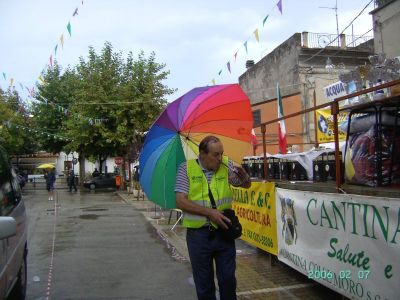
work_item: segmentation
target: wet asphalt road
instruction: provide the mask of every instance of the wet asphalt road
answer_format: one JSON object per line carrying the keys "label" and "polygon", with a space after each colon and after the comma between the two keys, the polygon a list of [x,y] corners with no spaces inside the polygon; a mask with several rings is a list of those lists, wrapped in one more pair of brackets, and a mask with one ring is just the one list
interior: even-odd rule
{"label": "wet asphalt road", "polygon": [[25,190],[24,195],[29,223],[28,244],[28,282],[27,299],[161,299],[166,300],[171,299],[196,299],[194,287],[191,283],[191,271],[189,263],[174,260],[166,247],[142,215],[131,206],[125,203],[112,191],[70,193],[66,190],[56,190],[56,201],[48,201],[46,190]]}

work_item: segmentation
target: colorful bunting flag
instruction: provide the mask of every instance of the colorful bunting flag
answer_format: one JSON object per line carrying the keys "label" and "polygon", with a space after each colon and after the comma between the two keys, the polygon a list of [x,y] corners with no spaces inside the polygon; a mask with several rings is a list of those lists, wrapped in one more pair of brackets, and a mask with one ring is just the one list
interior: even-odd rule
{"label": "colorful bunting flag", "polygon": [[253,32],[256,39],[258,43],[259,41],[259,36],[258,29],[257,29]]}
{"label": "colorful bunting flag", "polygon": [[264,19],[263,22],[263,28],[265,24],[265,23],[267,20],[269,16],[268,14]]}
{"label": "colorful bunting flag", "polygon": [[58,44],[55,46],[55,52],[54,50],[55,54],[54,52],[55,56],[57,55]]}
{"label": "colorful bunting flag", "polygon": [[10,85],[12,88],[14,81],[14,79],[12,78],[10,78]]}
{"label": "colorful bunting flag", "polygon": [[238,51],[236,51],[235,55],[234,53],[235,62],[236,62]]}
{"label": "colorful bunting flag", "polygon": [[229,63],[228,61],[227,66],[229,73],[231,73],[230,62]]}
{"label": "colorful bunting flag", "polygon": [[69,34],[71,38],[71,26],[70,22],[68,22],[67,27],[67,29],[69,33]]}
{"label": "colorful bunting flag", "polygon": [[6,75],[3,71],[2,75],[3,73],[3,77],[5,81],[6,79]]}
{"label": "colorful bunting flag", "polygon": [[247,43],[248,42],[247,40],[244,44],[245,50],[246,50],[246,54],[248,54]]}
{"label": "colorful bunting flag", "polygon": [[216,85],[216,83],[215,79],[212,79],[212,84],[215,85]]}
{"label": "colorful bunting flag", "polygon": [[63,50],[64,40],[63,33],[60,38],[60,42]]}
{"label": "colorful bunting flag", "polygon": [[222,72],[222,68],[218,73],[218,75],[221,75]]}
{"label": "colorful bunting flag", "polygon": [[51,53],[50,57],[49,62],[50,60],[50,66],[53,67],[53,58]]}
{"label": "colorful bunting flag", "polygon": [[78,8],[76,8],[72,16],[74,17],[74,16],[78,15]]}
{"label": "colorful bunting flag", "polygon": [[281,14],[282,14],[282,0],[279,0],[277,4],[277,6]]}

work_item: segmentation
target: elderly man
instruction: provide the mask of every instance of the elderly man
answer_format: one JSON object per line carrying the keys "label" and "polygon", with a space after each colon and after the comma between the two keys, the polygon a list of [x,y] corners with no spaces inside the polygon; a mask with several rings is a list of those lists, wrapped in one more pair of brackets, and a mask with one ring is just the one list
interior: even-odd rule
{"label": "elderly man", "polygon": [[[236,299],[236,280],[235,276],[236,260],[235,240],[225,240],[218,228],[228,228],[230,221],[221,211],[231,207],[232,195],[230,185],[247,188],[251,185],[250,178],[242,167],[234,167],[232,162],[222,155],[224,151],[222,142],[216,136],[206,136],[199,145],[199,158],[195,160],[189,160],[181,165],[178,170],[175,189],[177,207],[184,211],[183,224],[187,229],[187,245],[192,266],[197,295],[199,300],[216,299],[215,290],[213,260],[215,260],[219,291],[221,300],[229,300]],[[213,197],[217,207],[213,209],[210,200]]]}

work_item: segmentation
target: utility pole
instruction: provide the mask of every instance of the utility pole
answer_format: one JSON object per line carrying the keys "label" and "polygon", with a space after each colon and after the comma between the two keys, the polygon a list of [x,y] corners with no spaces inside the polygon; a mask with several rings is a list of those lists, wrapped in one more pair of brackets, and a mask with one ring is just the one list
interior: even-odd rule
{"label": "utility pole", "polygon": [[318,7],[320,8],[331,9],[335,10],[336,21],[337,37],[338,46],[340,46],[339,30],[338,21],[338,13],[337,0],[335,0],[335,7]]}

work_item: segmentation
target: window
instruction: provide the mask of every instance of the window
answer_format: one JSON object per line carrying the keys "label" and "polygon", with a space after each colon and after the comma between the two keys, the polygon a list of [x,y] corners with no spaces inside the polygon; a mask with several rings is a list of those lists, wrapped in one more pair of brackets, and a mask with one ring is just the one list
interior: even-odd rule
{"label": "window", "polygon": [[253,128],[259,126],[261,123],[261,113],[260,109],[256,109],[258,110],[253,110],[253,123],[254,121],[253,125]]}

